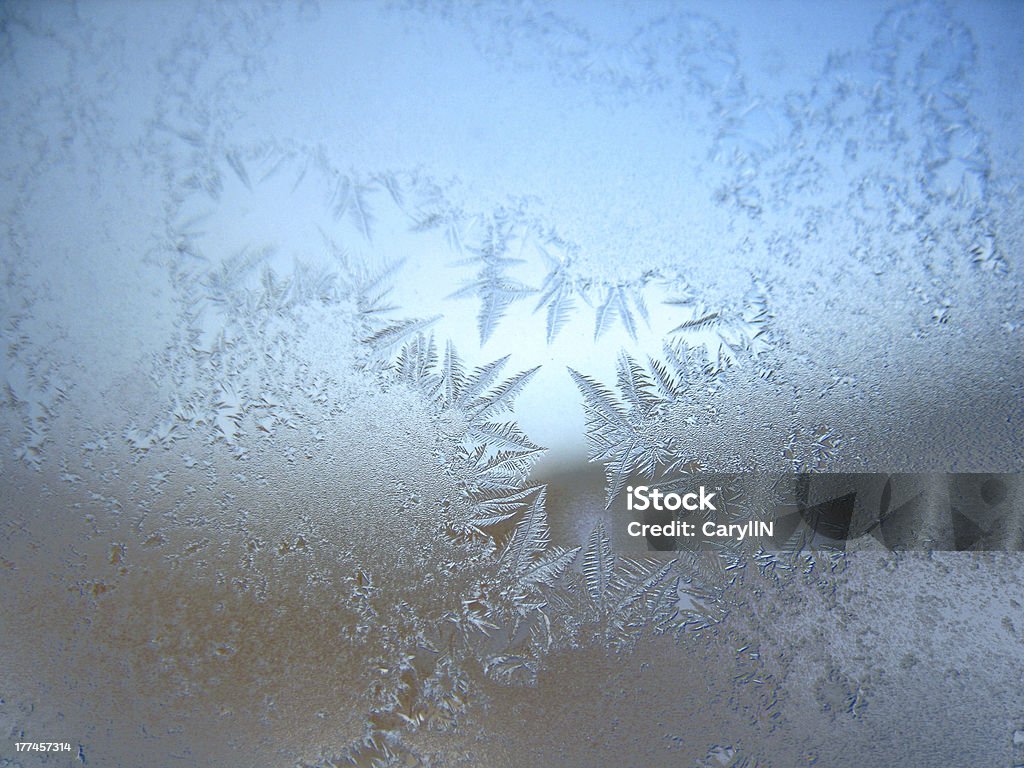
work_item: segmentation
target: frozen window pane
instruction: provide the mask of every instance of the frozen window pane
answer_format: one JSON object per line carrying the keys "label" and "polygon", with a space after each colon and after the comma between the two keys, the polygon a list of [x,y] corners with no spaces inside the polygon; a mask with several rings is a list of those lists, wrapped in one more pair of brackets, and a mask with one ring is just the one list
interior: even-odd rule
{"label": "frozen window pane", "polygon": [[[1021,481],[1022,209],[1020,7],[1007,3],[731,4],[689,10],[674,3],[409,3],[5,4],[0,12],[3,369],[0,544],[1,761],[15,765],[629,765],[716,766],[893,764],[1006,765],[1022,763]],[[710,472],[775,479],[752,493],[721,493],[729,514],[777,512],[793,524],[771,552],[729,542],[697,549],[630,546],[621,499],[633,483],[674,489]],[[801,534],[832,496],[849,501],[840,547],[818,548]],[[783,509],[780,481],[817,473],[806,508]],[[852,472],[869,480],[858,501],[840,491]],[[955,478],[913,490],[901,477]]]}

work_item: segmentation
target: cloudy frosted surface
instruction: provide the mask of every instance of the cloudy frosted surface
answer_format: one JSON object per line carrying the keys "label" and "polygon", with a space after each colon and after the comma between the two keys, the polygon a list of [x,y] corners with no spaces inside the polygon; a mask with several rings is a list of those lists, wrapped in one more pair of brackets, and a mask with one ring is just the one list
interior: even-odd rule
{"label": "cloudy frosted surface", "polygon": [[[1024,290],[1021,280],[1024,8],[1012,3],[659,4],[501,3],[98,3],[0,5],[0,199],[4,386],[0,406],[0,765],[794,766],[1024,764],[1024,627],[1020,553],[892,553],[863,540],[845,552],[626,554],[612,499],[628,478],[684,471],[1021,472]],[[14,750],[20,742],[69,742],[73,749],[44,758]]]}

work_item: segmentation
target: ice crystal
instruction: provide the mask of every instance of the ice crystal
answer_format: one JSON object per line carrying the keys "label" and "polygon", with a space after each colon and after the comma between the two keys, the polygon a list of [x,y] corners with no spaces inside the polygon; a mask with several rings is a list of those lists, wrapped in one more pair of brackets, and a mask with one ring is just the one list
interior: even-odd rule
{"label": "ice crystal", "polygon": [[506,270],[523,261],[510,255],[510,241],[513,236],[513,225],[502,217],[488,225],[479,244],[468,249],[472,254],[472,258],[460,263],[475,265],[478,270],[475,280],[451,294],[449,298],[462,298],[468,296],[478,296],[482,302],[478,315],[478,327],[481,344],[487,343],[508,308],[513,302],[533,293],[533,289],[509,276]]}

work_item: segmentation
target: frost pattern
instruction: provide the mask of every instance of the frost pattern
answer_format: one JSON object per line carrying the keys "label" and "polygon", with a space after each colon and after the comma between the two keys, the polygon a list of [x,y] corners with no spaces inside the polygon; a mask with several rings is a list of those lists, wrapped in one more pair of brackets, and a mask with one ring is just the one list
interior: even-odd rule
{"label": "frost pattern", "polygon": [[[611,374],[580,365],[565,374],[580,391],[591,458],[604,466],[606,503],[635,475],[659,482],[700,470],[821,471],[887,454],[896,426],[931,416],[886,413],[878,380],[942,371],[949,386],[1019,399],[1014,366],[992,350],[1013,349],[1021,328],[1013,226],[1020,181],[1002,176],[992,138],[976,110],[977,41],[945,7],[920,2],[885,13],[867,47],[835,52],[806,85],[775,95],[756,92],[734,35],[712,19],[671,9],[610,40],[562,10],[515,2],[468,7],[416,2],[434,25],[464,26],[482,58],[519,74],[529,70],[615,107],[661,106],[671,128],[696,126],[668,189],[689,185],[698,203],[672,232],[651,223],[682,199],[651,193],[636,201],[600,186],[624,210],[613,223],[527,189],[482,190],[428,166],[399,167],[339,129],[278,124],[254,104],[295,105],[274,56],[291,23],[310,34],[311,5],[157,9],[146,25],[166,29],[139,84],[123,75],[141,42],[114,9],[5,5],[0,22],[0,54],[5,70],[3,313],[3,473],[9,502],[0,557],[18,653],[41,653],[32,667],[80,690],[130,685],[132,735],[154,761],[151,735],[177,759],[230,765],[240,744],[249,762],[337,765],[515,764],[493,731],[540,711],[545,683],[588,685],[562,667],[583,656],[606,674],[596,698],[613,711],[623,669],[699,670],[700,698],[662,691],[693,723],[659,723],[652,754],[698,765],[767,765],[756,744],[780,745],[790,763],[817,761],[805,721],[828,733],[892,722],[894,688],[915,689],[917,656],[848,652],[857,623],[873,616],[873,648],[900,648],[906,614],[937,635],[947,593],[848,572],[848,558],[808,550],[799,539],[778,555],[734,549],[631,558],[615,551],[613,519],[597,503],[572,539],[556,532],[553,491],[531,475],[545,454],[517,417],[515,401],[539,385],[539,363],[570,345],[618,351]],[[980,561],[986,592],[950,562],[950,592],[1000,620],[949,650],[944,664],[970,664],[978,647],[997,673],[1020,661],[992,638],[1020,626],[992,595],[1019,593],[1013,570]],[[15,684],[0,702],[0,720],[31,736],[51,735],[66,714],[47,715],[32,687]],[[472,301],[480,344],[454,346],[449,311]],[[477,356],[504,332],[523,337],[533,360]],[[116,764],[125,754],[84,732],[77,759]],[[66,261],[122,301],[89,306],[86,276],[67,281]],[[120,727],[116,695],[93,702],[111,728]],[[426,308],[408,297],[431,282],[445,290]],[[709,746],[702,709],[729,723]],[[901,559],[891,565],[926,578],[928,566]],[[823,285],[871,284],[862,298]],[[979,441],[954,443],[948,455],[975,454]],[[998,400],[991,410],[1002,422],[1018,414]],[[862,432],[849,413],[878,415]],[[969,689],[943,703],[970,708]],[[858,348],[870,318],[874,348]],[[854,404],[830,414],[816,402]],[[817,284],[806,275],[839,265]]]}

